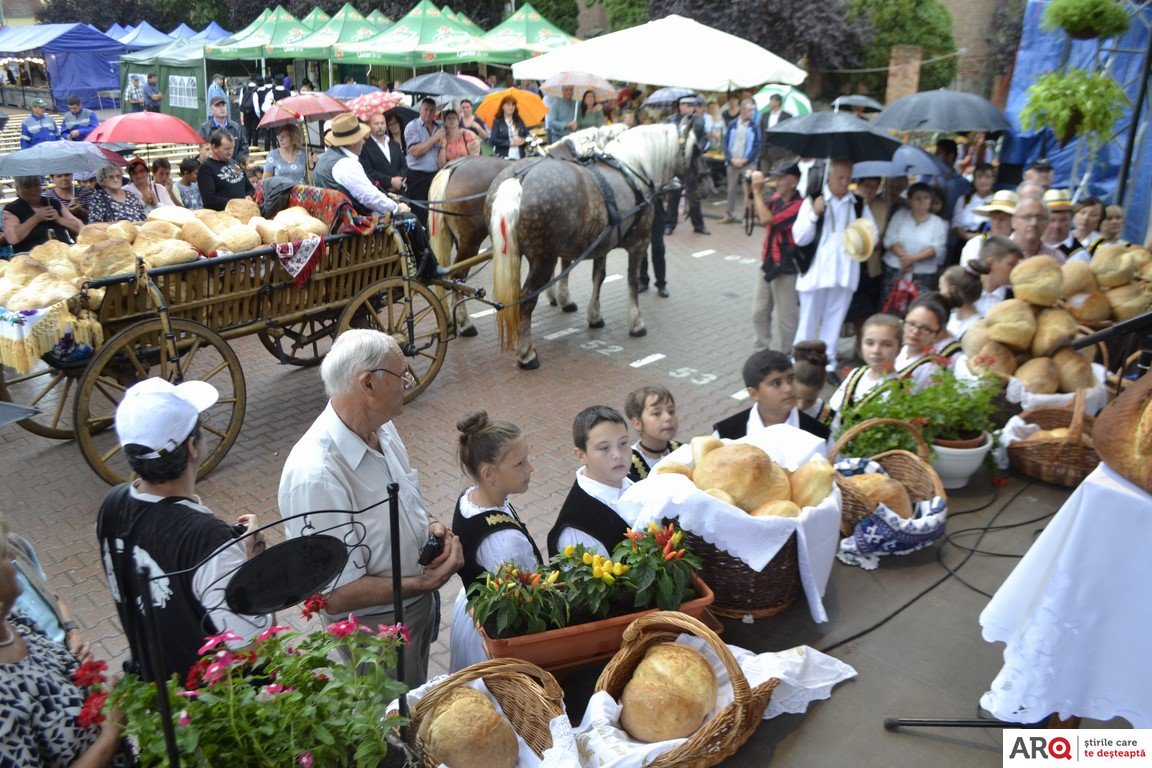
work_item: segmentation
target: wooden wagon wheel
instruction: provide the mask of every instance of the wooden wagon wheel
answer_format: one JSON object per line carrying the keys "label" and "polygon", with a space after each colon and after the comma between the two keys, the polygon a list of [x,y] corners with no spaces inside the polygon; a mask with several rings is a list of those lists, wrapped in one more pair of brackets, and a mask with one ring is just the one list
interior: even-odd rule
{"label": "wooden wagon wheel", "polygon": [[75,393],[78,388],[77,380],[82,374],[88,359],[77,362],[63,361],[47,355],[38,362],[33,370],[24,374],[18,374],[12,369],[0,366],[0,400],[39,408],[41,413],[16,422],[24,429],[42,437],[65,440],[74,438],[73,415]]}
{"label": "wooden wagon wheel", "polygon": [[262,345],[274,356],[284,364],[303,367],[309,367],[319,364],[332,345],[338,325],[340,314],[333,312],[281,326],[258,331],[257,335]]}
{"label": "wooden wagon wheel", "polygon": [[426,389],[441,368],[447,351],[448,331],[447,317],[442,302],[431,289],[421,283],[393,276],[374,284],[357,295],[349,302],[340,318],[338,334],[350,328],[366,328],[378,330],[391,335],[405,351],[408,369],[416,380],[416,386],[405,393],[404,400],[408,403]]}
{"label": "wooden wagon wheel", "polygon": [[212,384],[219,391],[220,401],[201,415],[201,463],[198,476],[203,477],[221,461],[238,437],[246,406],[246,387],[239,359],[227,342],[215,331],[186,319],[171,318],[173,339],[165,339],[161,318],[153,318],[126,328],[108,340],[91,361],[80,380],[73,418],[77,440],[86,461],[101,478],[112,484],[126,481],[132,474],[113,430],[107,429],[113,422],[116,408],[127,388],[146,378],[160,377],[173,382],[199,380]]}

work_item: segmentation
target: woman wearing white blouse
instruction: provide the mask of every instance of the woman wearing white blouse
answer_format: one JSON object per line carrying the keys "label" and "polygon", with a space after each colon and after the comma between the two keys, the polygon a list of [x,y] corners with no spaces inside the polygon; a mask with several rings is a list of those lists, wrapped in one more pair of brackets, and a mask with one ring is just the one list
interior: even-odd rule
{"label": "woman wearing white blouse", "polygon": [[886,251],[883,257],[884,274],[883,296],[887,297],[902,275],[910,273],[921,292],[935,290],[937,274],[946,254],[947,234],[947,224],[939,217],[931,213],[933,191],[927,184],[917,183],[908,188],[908,205],[894,214],[885,232],[884,241]]}

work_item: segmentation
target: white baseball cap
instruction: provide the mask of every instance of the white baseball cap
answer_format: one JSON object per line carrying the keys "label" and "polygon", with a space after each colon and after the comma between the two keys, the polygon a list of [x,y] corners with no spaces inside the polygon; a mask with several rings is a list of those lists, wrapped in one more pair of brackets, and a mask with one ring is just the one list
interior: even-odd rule
{"label": "white baseball cap", "polygon": [[152,449],[152,453],[136,456],[143,459],[154,459],[177,448],[189,437],[196,425],[200,414],[218,401],[219,394],[211,384],[201,381],[189,381],[175,385],[162,378],[151,378],[130,387],[116,410],[115,427],[121,446],[136,444]]}

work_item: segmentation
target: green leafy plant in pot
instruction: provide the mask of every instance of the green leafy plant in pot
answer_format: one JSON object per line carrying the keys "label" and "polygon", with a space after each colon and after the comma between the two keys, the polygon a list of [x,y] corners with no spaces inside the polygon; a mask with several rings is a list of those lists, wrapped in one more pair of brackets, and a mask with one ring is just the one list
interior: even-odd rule
{"label": "green leafy plant in pot", "polygon": [[1106,39],[1117,37],[1128,31],[1130,23],[1129,16],[1123,5],[1115,0],[1051,0],[1045,7],[1042,19],[1042,28],[1051,32],[1061,28],[1072,38],[1084,40],[1097,38]]}
{"label": "green leafy plant in pot", "polygon": [[1115,80],[1103,73],[1090,73],[1082,69],[1073,68],[1063,72],[1054,72],[1041,76],[1029,87],[1027,104],[1020,114],[1020,122],[1023,128],[1037,130],[1050,127],[1062,146],[1077,137],[1085,139],[1093,149],[1098,149],[1107,141],[1128,102],[1127,97]]}

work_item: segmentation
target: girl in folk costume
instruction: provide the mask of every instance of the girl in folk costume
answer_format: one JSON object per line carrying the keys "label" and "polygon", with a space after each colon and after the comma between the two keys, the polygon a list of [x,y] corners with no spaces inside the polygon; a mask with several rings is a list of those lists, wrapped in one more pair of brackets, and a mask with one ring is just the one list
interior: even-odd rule
{"label": "girl in folk costume", "polygon": [[826,384],[827,376],[826,366],[828,362],[825,342],[817,340],[800,342],[794,345],[792,353],[795,378],[794,384],[797,398],[797,409],[827,425],[831,422],[832,412],[827,406],[820,394]]}
{"label": "girl in folk costume", "polygon": [[834,435],[839,430],[842,413],[848,408],[858,406],[878,392],[879,386],[893,377],[894,364],[902,342],[902,324],[899,318],[888,314],[876,314],[866,320],[861,328],[860,353],[866,364],[856,368],[849,373],[828,402],[828,407],[834,414],[831,427]]}
{"label": "girl in folk costume", "polygon": [[518,426],[505,421],[491,421],[485,411],[478,411],[457,422],[459,437],[458,457],[461,467],[475,483],[458,497],[451,528],[460,539],[464,552],[464,564],[459,573],[464,585],[457,597],[452,620],[450,643],[450,671],[454,672],[487,658],[481,638],[467,609],[466,590],[484,571],[493,571],[504,563],[514,562],[522,569],[534,569],[544,560],[525,526],[510,503],[507,497],[527,491],[533,469],[528,457],[528,443]]}
{"label": "girl in folk costume", "polygon": [[982,278],[989,274],[990,268],[986,262],[974,261],[962,266],[949,267],[940,277],[940,291],[950,309],[946,330],[950,338],[959,341],[973,324],[983,316],[975,304],[983,294],[984,288]]}
{"label": "girl in folk costume", "polygon": [[668,389],[658,386],[647,386],[628,394],[625,405],[625,414],[638,436],[638,440],[632,445],[631,465],[627,476],[633,483],[645,479],[658,461],[682,445],[674,439],[678,426],[675,400]]}
{"label": "girl in folk costume", "polygon": [[938,301],[931,297],[918,297],[915,303],[910,307],[903,324],[903,346],[895,361],[895,376],[912,380],[912,391],[919,391],[926,387],[943,362],[935,347],[947,323],[948,313]]}

